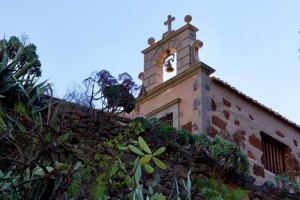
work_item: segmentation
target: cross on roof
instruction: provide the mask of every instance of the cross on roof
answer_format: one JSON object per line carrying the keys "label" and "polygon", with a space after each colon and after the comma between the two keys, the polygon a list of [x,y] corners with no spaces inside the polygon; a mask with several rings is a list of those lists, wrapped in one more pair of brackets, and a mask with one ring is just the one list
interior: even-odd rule
{"label": "cross on roof", "polygon": [[172,15],[168,15],[168,17],[167,21],[163,22],[165,23],[163,24],[168,26],[168,31],[166,32],[171,33],[171,24],[173,20],[174,22],[175,18],[175,17],[170,16]]}

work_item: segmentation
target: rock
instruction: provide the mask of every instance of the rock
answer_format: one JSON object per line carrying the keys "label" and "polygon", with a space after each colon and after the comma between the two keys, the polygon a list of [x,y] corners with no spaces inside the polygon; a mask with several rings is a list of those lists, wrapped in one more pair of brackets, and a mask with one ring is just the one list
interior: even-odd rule
{"label": "rock", "polygon": [[265,168],[256,164],[254,164],[253,167],[253,173],[258,176],[263,177],[265,177],[264,169]]}
{"label": "rock", "polygon": [[212,116],[212,123],[216,126],[220,128],[222,130],[226,130],[227,123],[224,122],[220,117],[216,116]]}

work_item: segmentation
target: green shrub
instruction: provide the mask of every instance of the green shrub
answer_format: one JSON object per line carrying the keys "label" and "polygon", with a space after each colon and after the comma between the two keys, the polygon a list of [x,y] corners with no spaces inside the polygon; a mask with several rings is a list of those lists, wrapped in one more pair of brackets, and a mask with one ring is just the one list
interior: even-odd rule
{"label": "green shrub", "polygon": [[241,189],[234,189],[230,191],[225,184],[219,183],[217,180],[213,179],[201,179],[197,181],[197,185],[201,190],[201,196],[206,200],[216,199],[217,200],[249,200],[247,192]]}
{"label": "green shrub", "polygon": [[300,179],[294,182],[292,181],[290,176],[286,173],[284,173],[282,174],[276,175],[274,179],[275,179],[275,183],[276,185],[277,191],[281,197],[285,196],[287,194],[292,191],[297,195],[299,196],[300,183]]}
{"label": "green shrub", "polygon": [[235,144],[224,139],[219,137],[214,138],[210,140],[207,145],[207,141],[202,135],[203,139],[203,144],[200,142],[198,143],[200,150],[204,151],[205,154],[212,160],[215,165],[213,174],[215,178],[221,177],[225,176],[225,173],[232,172],[238,174],[248,174],[249,172],[249,163],[247,157],[244,152],[241,151]]}
{"label": "green shrub", "polygon": [[223,200],[225,199],[221,197],[223,196],[218,192],[216,190],[209,188],[203,188],[201,193],[203,198],[205,199],[203,200]]}

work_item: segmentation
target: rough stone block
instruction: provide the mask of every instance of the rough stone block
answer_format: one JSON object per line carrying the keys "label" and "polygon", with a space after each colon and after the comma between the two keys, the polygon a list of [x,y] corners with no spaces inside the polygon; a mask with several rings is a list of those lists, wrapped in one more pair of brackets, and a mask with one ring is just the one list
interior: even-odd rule
{"label": "rough stone block", "polygon": [[227,125],[227,123],[223,121],[220,117],[216,116],[212,116],[212,123],[218,127],[222,130],[225,130]]}
{"label": "rough stone block", "polygon": [[248,150],[247,153],[248,158],[255,159],[255,158],[252,153],[252,152]]}
{"label": "rough stone block", "polygon": [[252,134],[253,135],[249,136],[249,140],[248,140],[250,144],[260,150],[262,150],[262,146],[261,142],[256,136]]}
{"label": "rough stone block", "polygon": [[249,113],[249,118],[252,120],[254,120],[253,116],[250,114]]}
{"label": "rough stone block", "polygon": [[253,167],[253,172],[256,176],[265,177],[264,169],[265,168],[256,164],[254,164]]}
{"label": "rough stone block", "polygon": [[296,147],[298,146],[297,141],[293,139],[293,142]]}
{"label": "rough stone block", "polygon": [[281,132],[277,130],[275,133],[280,137],[283,138],[285,137],[285,135],[281,133]]}
{"label": "rough stone block", "polygon": [[230,112],[228,110],[224,110],[223,113],[226,119],[228,120],[230,116]]}
{"label": "rough stone block", "polygon": [[211,100],[211,109],[212,111],[216,111],[217,106],[215,101],[212,99]]}
{"label": "rough stone block", "polygon": [[209,135],[211,137],[215,137],[218,133],[218,132],[214,127],[210,125],[210,126],[207,127],[206,131],[207,135]]}
{"label": "rough stone block", "polygon": [[223,99],[223,104],[228,107],[231,107],[231,102],[230,102],[224,98]]}
{"label": "rough stone block", "polygon": [[240,124],[240,121],[238,120],[234,120],[234,124],[237,126],[241,125]]}

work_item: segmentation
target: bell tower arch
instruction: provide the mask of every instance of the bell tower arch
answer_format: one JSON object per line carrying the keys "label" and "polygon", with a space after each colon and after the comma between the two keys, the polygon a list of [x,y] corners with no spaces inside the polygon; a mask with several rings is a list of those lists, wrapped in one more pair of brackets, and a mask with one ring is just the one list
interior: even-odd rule
{"label": "bell tower arch", "polygon": [[[172,30],[171,22],[175,20],[175,18],[169,15],[167,21],[163,23],[168,26],[168,30],[163,35],[162,39],[157,42],[156,43],[154,38],[149,38],[148,41],[149,47],[142,51],[144,55],[143,87],[147,91],[151,90],[163,82],[163,70],[169,70],[171,67],[175,69],[177,75],[197,64],[200,63],[197,51],[202,47],[203,43],[196,39],[196,33],[198,29],[192,25],[190,23],[192,19],[188,14],[185,18],[186,25],[176,31]],[[176,66],[171,66],[164,63],[165,59],[171,54],[176,54]]]}

